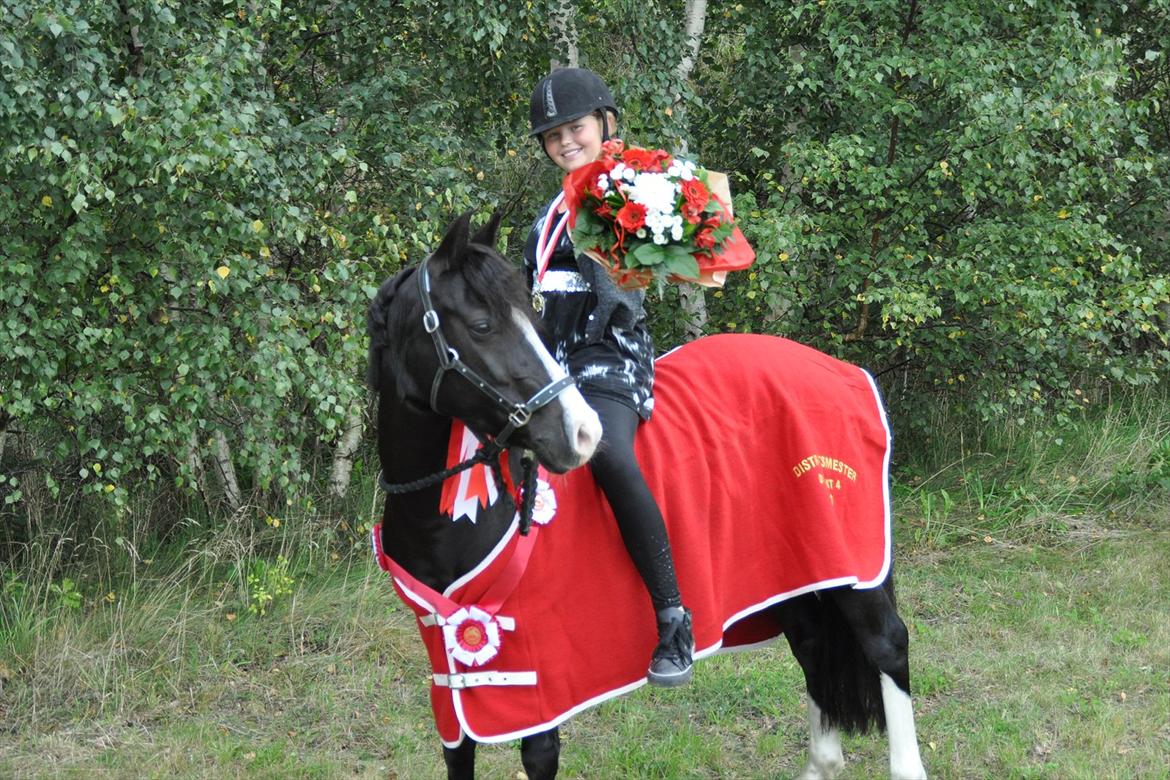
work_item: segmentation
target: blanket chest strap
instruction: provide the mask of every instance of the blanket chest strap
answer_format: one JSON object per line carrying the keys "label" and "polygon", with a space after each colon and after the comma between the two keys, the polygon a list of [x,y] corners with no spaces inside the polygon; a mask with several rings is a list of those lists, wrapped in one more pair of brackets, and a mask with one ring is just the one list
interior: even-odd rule
{"label": "blanket chest strap", "polygon": [[524,686],[537,685],[537,675],[535,671],[508,672],[489,671],[487,672],[474,672],[458,674],[433,674],[433,681],[435,685],[450,688],[454,690],[480,686]]}

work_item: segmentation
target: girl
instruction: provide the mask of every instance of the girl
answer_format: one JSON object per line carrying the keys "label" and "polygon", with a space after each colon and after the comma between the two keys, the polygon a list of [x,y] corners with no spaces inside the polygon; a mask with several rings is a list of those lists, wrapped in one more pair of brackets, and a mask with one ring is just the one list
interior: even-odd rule
{"label": "girl", "polygon": [[[560,195],[545,208],[530,232],[523,255],[534,302],[545,323],[551,350],[572,375],[584,396],[602,419],[603,439],[590,464],[596,481],[609,501],[626,547],[647,588],[656,613],[659,641],[653,652],[648,672],[649,683],[661,686],[679,686],[691,680],[693,645],[690,612],[682,607],[670,546],[661,512],[642,475],[633,450],[636,428],[651,415],[654,351],[643,308],[644,292],[619,289],[596,261],[573,251]],[[596,74],[586,69],[558,69],[538,82],[531,99],[531,137],[537,138],[548,158],[567,174],[597,159],[616,125],[618,111],[610,91]]]}

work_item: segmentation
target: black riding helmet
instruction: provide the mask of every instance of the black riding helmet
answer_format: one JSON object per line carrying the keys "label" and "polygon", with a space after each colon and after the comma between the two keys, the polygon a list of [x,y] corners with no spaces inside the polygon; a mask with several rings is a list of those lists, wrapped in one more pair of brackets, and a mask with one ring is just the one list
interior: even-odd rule
{"label": "black riding helmet", "polygon": [[[537,137],[546,130],[598,111],[611,110],[617,117],[618,113],[612,93],[599,76],[590,70],[581,68],[564,68],[555,70],[539,82],[533,92],[530,103],[530,137]],[[608,126],[602,113],[603,138],[608,139]]]}

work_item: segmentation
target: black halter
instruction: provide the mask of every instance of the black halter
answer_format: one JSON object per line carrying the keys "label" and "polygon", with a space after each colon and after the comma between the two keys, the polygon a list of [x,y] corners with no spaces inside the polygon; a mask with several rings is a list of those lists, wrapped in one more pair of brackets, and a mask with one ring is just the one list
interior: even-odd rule
{"label": "black halter", "polygon": [[454,370],[466,378],[507,414],[508,421],[505,426],[494,438],[496,446],[503,448],[511,434],[528,423],[533,413],[549,403],[575,382],[567,375],[559,379],[551,381],[525,402],[519,403],[510,400],[463,362],[455,349],[450,346],[442,335],[439,316],[431,300],[429,275],[426,266],[427,260],[423,260],[418,270],[418,287],[423,306],[423,327],[431,336],[439,361],[439,366],[432,382],[430,397],[430,408],[438,414],[437,399],[442,380],[448,370]]}

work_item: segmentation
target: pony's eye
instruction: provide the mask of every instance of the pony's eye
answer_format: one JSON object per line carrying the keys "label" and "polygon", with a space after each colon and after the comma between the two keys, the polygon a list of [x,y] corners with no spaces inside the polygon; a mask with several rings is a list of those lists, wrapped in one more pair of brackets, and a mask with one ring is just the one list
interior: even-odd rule
{"label": "pony's eye", "polygon": [[486,320],[477,320],[469,324],[470,330],[477,335],[487,335],[491,333],[492,329],[490,321]]}

